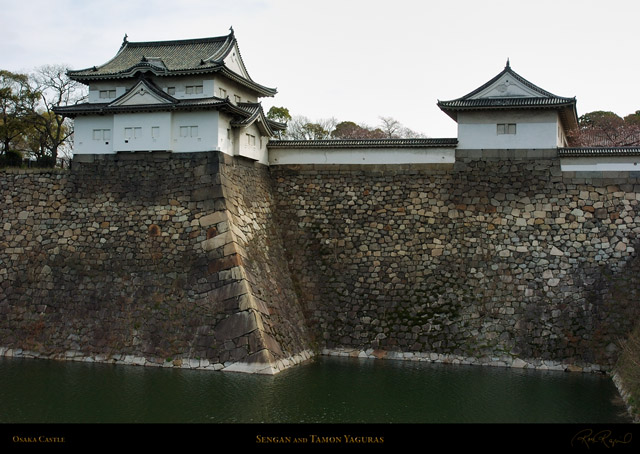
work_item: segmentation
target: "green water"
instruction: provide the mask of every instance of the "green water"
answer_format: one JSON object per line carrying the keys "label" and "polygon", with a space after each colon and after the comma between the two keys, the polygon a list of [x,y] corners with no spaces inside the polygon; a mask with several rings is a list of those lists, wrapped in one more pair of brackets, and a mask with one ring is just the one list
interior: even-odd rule
{"label": "green water", "polygon": [[522,423],[630,423],[613,384],[609,378],[600,375],[501,368],[321,357],[273,376],[261,376],[231,373],[5,358],[0,360],[0,423],[46,423],[59,422],[82,423],[451,423]]}

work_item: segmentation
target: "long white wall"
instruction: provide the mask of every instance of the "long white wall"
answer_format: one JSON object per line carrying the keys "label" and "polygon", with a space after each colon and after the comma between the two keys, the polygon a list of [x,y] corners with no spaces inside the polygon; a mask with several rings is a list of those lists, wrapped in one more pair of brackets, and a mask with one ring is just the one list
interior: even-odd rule
{"label": "long white wall", "polygon": [[[458,112],[458,148],[463,149],[544,149],[555,148],[562,145],[558,129],[560,124],[558,114],[552,111],[527,112],[509,111],[502,111],[490,112],[485,111],[481,112]],[[516,124],[516,134],[497,134],[497,124]]]}
{"label": "long white wall", "polygon": [[561,158],[560,161],[562,171],[640,171],[640,156],[609,156],[607,157],[581,157]]}
{"label": "long white wall", "polygon": [[269,165],[321,164],[453,164],[455,160],[455,148],[333,148],[329,149],[307,148],[269,148]]}

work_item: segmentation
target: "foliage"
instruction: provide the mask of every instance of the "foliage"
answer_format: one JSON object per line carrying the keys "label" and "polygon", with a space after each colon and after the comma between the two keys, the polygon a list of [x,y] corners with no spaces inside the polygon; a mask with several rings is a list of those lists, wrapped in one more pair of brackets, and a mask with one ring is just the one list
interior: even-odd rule
{"label": "foliage", "polygon": [[380,117],[381,124],[380,128],[384,133],[386,138],[427,138],[424,134],[414,131],[404,126],[398,121],[391,117]]}
{"label": "foliage", "polygon": [[579,129],[569,134],[569,139],[571,146],[578,147],[613,147],[640,146],[640,110],[623,118],[612,112],[606,111],[595,111],[582,115],[579,119]]}
{"label": "foliage", "polygon": [[619,358],[616,366],[616,370],[623,382],[625,390],[630,394],[630,399],[633,413],[636,418],[640,418],[640,408],[634,404],[640,401],[640,323],[638,323],[625,341],[621,343],[622,348],[622,352]]}
{"label": "foliage", "polygon": [[21,153],[17,151],[13,150],[9,150],[0,156],[0,167],[20,167],[22,163],[23,158]]}
{"label": "foliage", "polygon": [[268,119],[282,123],[286,123],[292,119],[288,109],[284,107],[280,107],[272,106],[269,110],[266,116]]}
{"label": "foliage", "polygon": [[46,65],[37,69],[31,77],[32,84],[41,95],[39,108],[37,114],[33,118],[34,129],[40,138],[38,150],[33,149],[32,154],[37,158],[39,162],[56,161],[61,148],[68,147],[73,131],[73,123],[68,119],[56,114],[53,110],[55,106],[63,106],[77,103],[85,99],[85,91],[81,84],[68,78],[66,74],[67,67],[59,65]]}
{"label": "foliage", "polygon": [[266,117],[278,121],[287,120],[287,129],[280,137],[291,140],[316,140],[339,139],[374,139],[397,138],[422,138],[426,136],[403,126],[400,122],[390,117],[380,117],[382,123],[377,127],[372,127],[362,124],[357,124],[352,121],[343,121],[339,122],[334,118],[322,119],[314,121],[305,116],[290,116],[288,109],[281,107],[277,108],[272,107]]}
{"label": "foliage", "polygon": [[351,121],[344,121],[337,124],[335,129],[331,134],[332,138],[339,139],[381,139],[386,137],[384,133],[380,128],[373,129],[365,125],[358,125]]}
{"label": "foliage", "polygon": [[18,74],[3,70],[0,70],[0,156],[14,150],[20,151],[20,147],[24,142],[24,136],[27,132],[29,123],[25,120],[35,111],[37,102],[39,95],[30,85],[28,76],[23,74]]}
{"label": "foliage", "polygon": [[32,75],[18,74],[0,69],[0,156],[11,153],[18,152],[25,156],[33,158],[41,165],[51,166],[55,165],[60,152],[68,153],[70,149],[69,143],[73,132],[73,126],[70,120],[54,113],[54,107],[78,102],[84,98],[84,91],[78,83],[69,79],[66,74],[66,66],[50,66],[39,67]]}
{"label": "foliage", "polygon": [[325,140],[330,138],[332,132],[335,128],[337,121],[333,118],[327,119],[323,119],[313,122],[306,117],[302,116],[296,116],[291,119],[283,138],[294,140]]}

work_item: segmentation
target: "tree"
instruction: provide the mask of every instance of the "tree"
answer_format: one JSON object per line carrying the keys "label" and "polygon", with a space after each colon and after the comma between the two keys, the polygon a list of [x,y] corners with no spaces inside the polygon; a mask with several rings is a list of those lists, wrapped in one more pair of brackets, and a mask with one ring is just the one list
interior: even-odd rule
{"label": "tree", "polygon": [[85,99],[86,93],[84,86],[66,76],[67,68],[61,65],[46,65],[38,68],[31,78],[33,87],[40,94],[38,109],[31,118],[35,130],[38,137],[39,146],[37,150],[31,150],[39,162],[50,161],[55,165],[60,150],[68,146],[73,132],[73,124],[70,119],[56,114],[53,109],[57,106],[63,106],[77,103]]}
{"label": "tree", "polygon": [[280,107],[272,106],[269,110],[266,116],[268,119],[282,123],[286,123],[292,119],[288,109],[284,107]]}
{"label": "tree", "polygon": [[325,140],[330,138],[332,132],[335,128],[337,121],[335,118],[326,119],[322,119],[315,122],[310,121],[309,118],[302,116],[294,116],[288,124],[288,125],[285,137],[292,140]]}
{"label": "tree", "polygon": [[426,135],[412,130],[404,126],[397,120],[391,117],[379,117],[381,121],[380,128],[384,134],[386,138],[426,138]]}
{"label": "tree", "polygon": [[67,69],[63,66],[50,66],[39,67],[31,76],[0,70],[0,157],[8,153],[17,152],[35,157],[40,164],[54,166],[60,151],[68,150],[73,128],[72,121],[53,112],[55,107],[80,102],[85,96],[84,87],[68,78],[66,74]]}
{"label": "tree", "polygon": [[[286,124],[292,119],[288,109],[284,107],[280,107],[272,106],[269,110],[267,114],[267,118],[271,120]],[[279,139],[282,139],[285,134],[286,136],[286,129],[284,132],[279,130],[277,132]]]}
{"label": "tree", "polygon": [[380,128],[384,133],[386,138],[397,138],[398,136],[397,134],[400,130],[402,126],[400,122],[391,117],[379,117],[381,123]]}
{"label": "tree", "polygon": [[612,112],[608,111],[594,111],[581,116],[578,122],[579,128],[569,134],[569,140],[572,146],[579,147],[615,147],[636,146],[640,146],[640,110],[623,118]]}
{"label": "tree", "polygon": [[375,130],[363,125],[359,125],[351,121],[344,121],[337,124],[331,135],[332,138],[337,139],[378,139],[385,138],[384,132],[379,128]]}
{"label": "tree", "polygon": [[19,151],[17,144],[24,140],[24,135],[29,127],[29,123],[27,120],[36,110],[36,104],[39,98],[39,93],[30,86],[28,75],[14,73],[4,70],[0,70],[0,156],[13,151]]}

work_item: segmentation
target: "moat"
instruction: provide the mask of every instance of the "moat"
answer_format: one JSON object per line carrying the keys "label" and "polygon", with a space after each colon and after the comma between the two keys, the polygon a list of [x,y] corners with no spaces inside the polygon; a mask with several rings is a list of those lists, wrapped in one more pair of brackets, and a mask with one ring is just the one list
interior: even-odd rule
{"label": "moat", "polygon": [[270,376],[57,361],[4,358],[0,360],[0,422],[5,423],[607,423],[631,423],[612,380],[604,375],[506,368],[419,363],[400,361],[318,357],[307,363]]}

